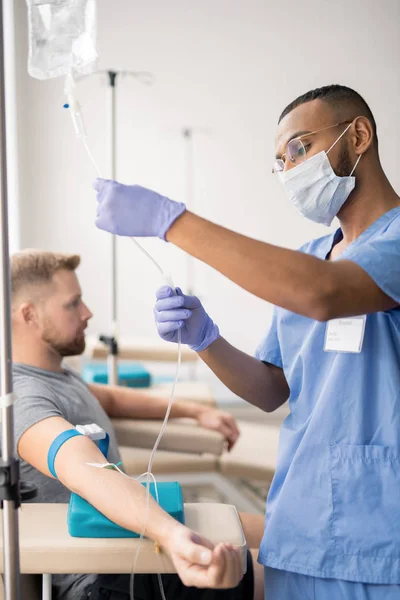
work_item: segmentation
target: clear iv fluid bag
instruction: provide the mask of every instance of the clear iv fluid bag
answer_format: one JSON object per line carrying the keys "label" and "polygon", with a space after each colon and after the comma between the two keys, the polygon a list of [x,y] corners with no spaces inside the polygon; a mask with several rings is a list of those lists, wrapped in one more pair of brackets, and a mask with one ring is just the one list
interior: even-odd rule
{"label": "clear iv fluid bag", "polygon": [[33,77],[43,80],[66,75],[70,73],[74,76],[89,74],[95,70],[97,57],[96,46],[96,7],[95,0],[26,0],[28,9],[29,45],[28,72]]}

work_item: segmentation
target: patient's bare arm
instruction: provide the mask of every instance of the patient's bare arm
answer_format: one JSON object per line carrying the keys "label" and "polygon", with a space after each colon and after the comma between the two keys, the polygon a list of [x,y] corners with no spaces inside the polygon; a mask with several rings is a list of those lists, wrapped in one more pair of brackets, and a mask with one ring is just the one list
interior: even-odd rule
{"label": "patient's bare arm", "polygon": [[[129,530],[140,532],[146,527],[146,536],[157,542],[170,554],[179,575],[184,583],[189,586],[224,588],[237,586],[241,576],[239,551],[232,550],[229,546],[223,545],[216,547],[210,542],[176,521],[169,515],[150,497],[148,513],[146,509],[146,493],[144,487],[136,481],[122,475],[115,470],[95,468],[87,463],[104,463],[104,456],[91,439],[85,436],[76,436],[65,442],[58,451],[54,465],[59,480],[68,488],[84,498],[112,521]],[[18,453],[22,458],[44,474],[52,478],[47,465],[47,457],[51,445],[58,435],[74,427],[61,417],[50,417],[39,422],[27,429],[20,439],[18,445]]]}

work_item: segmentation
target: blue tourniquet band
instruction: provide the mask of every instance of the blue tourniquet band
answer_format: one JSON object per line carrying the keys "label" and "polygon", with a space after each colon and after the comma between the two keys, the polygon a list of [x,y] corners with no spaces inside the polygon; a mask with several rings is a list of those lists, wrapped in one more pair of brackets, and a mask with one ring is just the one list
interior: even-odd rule
{"label": "blue tourniquet band", "polygon": [[[58,452],[61,447],[67,440],[71,438],[79,435],[83,435],[75,429],[71,429],[61,433],[53,442],[49,448],[48,457],[48,468],[52,475],[57,478],[54,466],[55,459]],[[105,438],[99,440],[98,446],[100,450],[106,458],[108,453],[109,445],[109,436],[106,432]]]}
{"label": "blue tourniquet band", "polygon": [[100,450],[106,458],[107,458],[109,446],[109,435],[107,432],[106,435],[104,439],[99,440],[98,446]]}
{"label": "blue tourniquet band", "polygon": [[54,464],[55,459],[58,452],[61,447],[67,440],[71,438],[82,434],[75,429],[71,429],[66,431],[65,431],[58,435],[51,445],[49,449],[48,456],[48,468],[52,475],[57,479],[57,475],[55,471]]}

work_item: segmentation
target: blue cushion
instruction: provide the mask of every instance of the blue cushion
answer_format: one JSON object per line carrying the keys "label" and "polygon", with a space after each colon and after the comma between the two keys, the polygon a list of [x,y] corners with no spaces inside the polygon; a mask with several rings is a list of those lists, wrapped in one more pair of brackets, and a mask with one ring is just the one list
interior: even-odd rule
{"label": "blue cushion", "polygon": [[[142,364],[131,362],[124,362],[118,361],[118,383],[123,386],[137,388],[149,387],[151,384],[151,375]],[[90,362],[84,365],[82,372],[82,378],[88,383],[108,384],[108,371],[106,362],[99,361],[97,362]]]}
{"label": "blue cushion", "polygon": [[[72,493],[71,495],[68,513],[68,531],[72,537],[99,538],[136,538],[141,535],[121,527],[110,520],[85,500],[76,494]],[[159,482],[157,486],[160,506],[180,523],[184,524],[184,512],[182,490],[179,482]],[[155,494],[154,483],[150,483],[150,493],[155,499]]]}

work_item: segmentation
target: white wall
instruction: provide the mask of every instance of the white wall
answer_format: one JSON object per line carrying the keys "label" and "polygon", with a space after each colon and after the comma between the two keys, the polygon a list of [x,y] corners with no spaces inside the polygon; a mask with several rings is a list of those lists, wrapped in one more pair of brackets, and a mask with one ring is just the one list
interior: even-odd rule
{"label": "white wall", "polygon": [[[180,130],[187,125],[195,129],[194,150],[195,206],[198,213],[235,230],[272,243],[295,248],[309,238],[323,234],[325,230],[302,219],[288,205],[279,186],[271,174],[274,132],[279,113],[293,98],[311,88],[332,83],[341,83],[358,89],[370,105],[378,123],[383,165],[396,189],[400,189],[398,138],[400,134],[400,35],[400,4],[398,0],[337,0],[333,2],[315,0],[278,2],[270,0],[203,0],[199,2],[180,0],[143,2],[139,0],[98,0],[98,33],[99,67],[150,70],[156,75],[155,87],[147,88],[130,79],[123,80],[118,87],[118,177],[125,182],[137,182],[156,189],[175,199],[184,200],[184,144]],[[28,77],[26,69],[26,18],[23,0],[18,3],[18,71],[21,157],[21,245],[82,253],[83,259],[80,275],[86,299],[95,312],[91,327],[92,334],[106,329],[109,321],[110,242],[107,235],[94,229],[95,199],[90,186],[95,173],[72,129],[67,111],[63,110],[63,80],[39,82]],[[207,308],[229,341],[252,353],[269,322],[270,308],[207,267],[196,263],[197,288]],[[119,304],[121,331],[128,336],[156,336],[152,315],[153,293],[158,283],[157,275],[128,239],[119,241]],[[105,81],[97,76],[80,84],[79,90],[92,150],[107,175]],[[176,283],[185,288],[185,259],[182,253],[156,239],[145,244],[171,273]]]}

